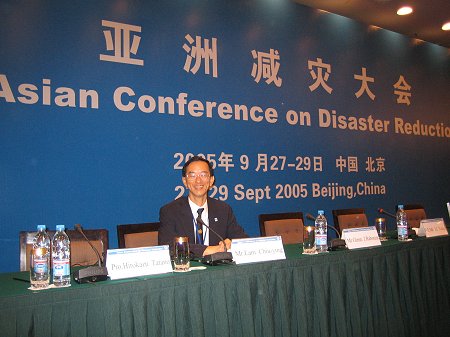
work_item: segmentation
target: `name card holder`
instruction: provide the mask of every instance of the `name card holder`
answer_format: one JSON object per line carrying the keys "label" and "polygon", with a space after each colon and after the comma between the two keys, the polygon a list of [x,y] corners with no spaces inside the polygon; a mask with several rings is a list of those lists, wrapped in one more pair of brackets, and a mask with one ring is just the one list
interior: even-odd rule
{"label": "name card holder", "polygon": [[248,263],[269,261],[286,259],[283,244],[280,236],[271,236],[269,237],[265,237],[242,239],[233,239],[232,242],[231,251],[233,255],[233,259],[236,264],[243,264]]}
{"label": "name card holder", "polygon": [[162,246],[157,246],[136,248],[118,249],[107,249],[107,263],[108,275],[112,280],[151,275],[173,272],[170,258],[169,247],[167,244]]}
{"label": "name card holder", "polygon": [[342,239],[344,239],[347,247],[350,249],[369,248],[367,247],[381,246],[381,242],[377,232],[375,226],[368,226],[370,227],[352,228],[344,229],[342,233]]}
{"label": "name card holder", "polygon": [[421,220],[420,225],[419,232],[424,231],[427,238],[432,237],[440,236],[444,236],[448,235],[448,231],[445,225],[443,218],[438,218],[434,219],[427,219]]}

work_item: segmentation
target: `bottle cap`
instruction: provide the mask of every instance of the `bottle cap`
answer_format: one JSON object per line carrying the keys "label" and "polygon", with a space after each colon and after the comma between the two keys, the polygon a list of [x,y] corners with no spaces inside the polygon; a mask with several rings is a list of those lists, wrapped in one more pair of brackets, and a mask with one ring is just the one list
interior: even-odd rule
{"label": "bottle cap", "polygon": [[403,207],[403,204],[399,204],[398,207],[398,209],[403,209],[404,205]]}
{"label": "bottle cap", "polygon": [[41,230],[46,230],[46,226],[44,225],[37,225],[37,229],[38,231]]}
{"label": "bottle cap", "polygon": [[64,231],[65,230],[65,226],[63,225],[56,225],[56,230],[59,231]]}
{"label": "bottle cap", "polygon": [[318,210],[318,214],[320,215],[324,215],[324,211],[322,210]]}

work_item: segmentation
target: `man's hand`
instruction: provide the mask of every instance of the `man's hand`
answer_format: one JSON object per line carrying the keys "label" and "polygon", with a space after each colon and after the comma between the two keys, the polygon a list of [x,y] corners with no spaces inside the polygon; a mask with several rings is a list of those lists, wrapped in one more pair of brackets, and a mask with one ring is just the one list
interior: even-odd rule
{"label": "man's hand", "polygon": [[[203,253],[203,256],[208,255],[219,252],[224,252],[229,249],[231,248],[231,241],[230,239],[226,239],[223,241],[219,242],[219,245],[213,246],[208,246]],[[226,250],[225,248],[226,246]]]}
{"label": "man's hand", "polygon": [[227,239],[224,240],[226,247],[227,250],[231,249],[231,240],[227,238]]}

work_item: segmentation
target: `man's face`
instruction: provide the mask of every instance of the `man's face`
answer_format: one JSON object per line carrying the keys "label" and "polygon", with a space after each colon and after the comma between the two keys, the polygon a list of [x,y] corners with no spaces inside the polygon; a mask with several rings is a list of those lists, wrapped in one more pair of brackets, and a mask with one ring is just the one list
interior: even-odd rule
{"label": "man's face", "polygon": [[206,196],[208,191],[214,182],[214,176],[210,176],[208,163],[201,161],[195,161],[190,164],[186,169],[186,177],[182,177],[182,180],[186,188],[189,188],[190,194],[198,198]]}

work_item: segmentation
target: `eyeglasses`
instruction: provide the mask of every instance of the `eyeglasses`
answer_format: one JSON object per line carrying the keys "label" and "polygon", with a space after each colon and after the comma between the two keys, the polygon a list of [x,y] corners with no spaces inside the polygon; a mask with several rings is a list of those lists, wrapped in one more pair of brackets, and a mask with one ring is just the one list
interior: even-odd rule
{"label": "eyeglasses", "polygon": [[205,171],[201,172],[190,172],[186,174],[186,178],[190,180],[195,180],[197,177],[201,179],[201,180],[205,180],[209,178],[210,176],[211,175],[207,172],[203,172]]}

